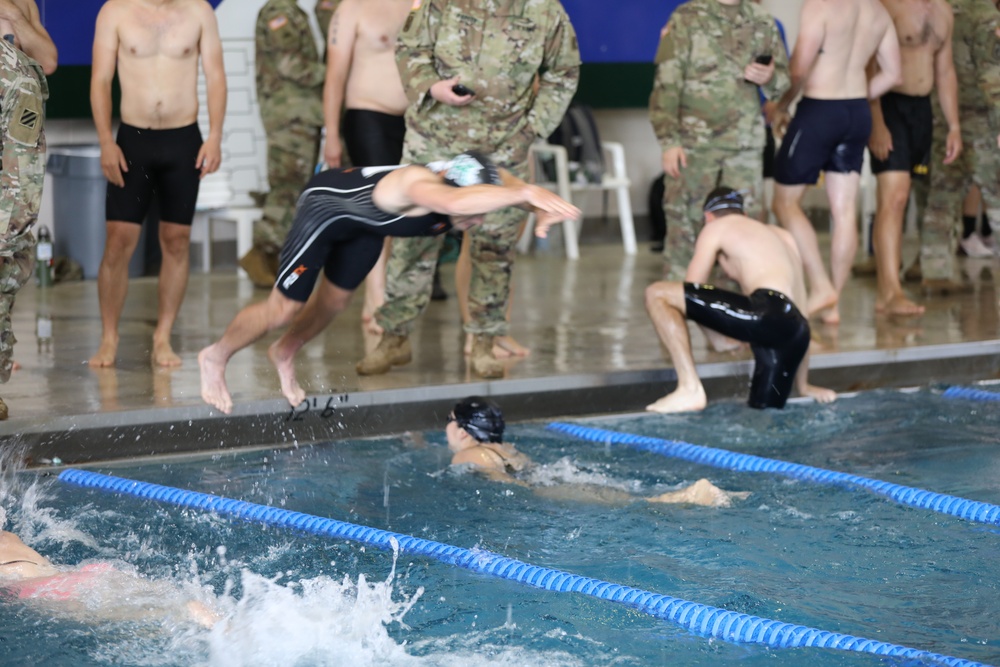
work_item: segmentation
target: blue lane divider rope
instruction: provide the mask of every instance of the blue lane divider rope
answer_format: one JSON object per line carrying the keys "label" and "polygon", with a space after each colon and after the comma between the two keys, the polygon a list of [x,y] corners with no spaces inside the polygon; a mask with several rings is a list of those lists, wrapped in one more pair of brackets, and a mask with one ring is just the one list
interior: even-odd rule
{"label": "blue lane divider rope", "polygon": [[629,606],[654,617],[675,623],[695,633],[731,642],[761,644],[777,648],[814,647],[906,658],[956,667],[990,667],[981,663],[874,640],[761,618],[561,571],[533,565],[483,550],[471,550],[384,530],[248,502],[81,470],[67,469],[58,476],[62,482],[218,513],[275,526],[295,529],[321,536],[347,539],[390,550],[395,542],[401,553],[426,556],[454,566],[552,591],[575,592]]}
{"label": "blue lane divider rope", "polygon": [[736,471],[770,472],[805,481],[859,487],[887,497],[901,504],[951,515],[968,520],[1000,526],[1000,506],[859,476],[820,468],[688,443],[636,435],[566,423],[555,422],[548,425],[549,429],[589,441],[624,445],[669,457]]}
{"label": "blue lane divider rope", "polygon": [[1000,401],[1000,393],[973,388],[953,386],[946,389],[942,394],[943,397],[954,399],[963,399],[986,402],[993,402]]}

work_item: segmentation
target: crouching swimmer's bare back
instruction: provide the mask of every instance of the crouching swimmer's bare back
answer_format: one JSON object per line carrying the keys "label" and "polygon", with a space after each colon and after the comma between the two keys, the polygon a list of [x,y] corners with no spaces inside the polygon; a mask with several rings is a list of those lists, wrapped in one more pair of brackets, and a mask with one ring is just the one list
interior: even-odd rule
{"label": "crouching swimmer's bare back", "polygon": [[[783,407],[794,382],[800,394],[822,402],[834,401],[835,392],[808,383],[809,324],[799,310],[806,297],[801,259],[792,236],[783,229],[754,220],[742,214],[742,197],[731,188],[721,187],[709,194],[705,204],[705,225],[696,242],[694,255],[687,270],[685,282],[655,282],[646,289],[646,306],[655,327],[674,364],[678,380],[676,390],[647,407],[651,411],[666,413],[703,410],[707,404],[707,397],[695,367],[686,320],[691,319],[705,327],[730,337],[750,343],[756,360],[749,403],[754,408]],[[742,295],[704,284],[716,262],[742,288]]]}

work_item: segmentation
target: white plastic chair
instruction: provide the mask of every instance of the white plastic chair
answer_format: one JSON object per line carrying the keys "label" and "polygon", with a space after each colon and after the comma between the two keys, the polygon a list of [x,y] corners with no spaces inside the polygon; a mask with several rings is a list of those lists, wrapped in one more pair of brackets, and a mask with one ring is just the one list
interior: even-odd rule
{"label": "white plastic chair", "polygon": [[[529,153],[533,162],[538,155],[552,155],[555,160],[557,180],[553,183],[540,182],[538,184],[553,190],[564,199],[571,202],[574,192],[615,190],[616,200],[624,250],[627,255],[635,255],[637,250],[633,218],[629,194],[630,181],[627,176],[623,144],[615,142],[601,141],[602,149],[607,155],[606,169],[600,183],[582,183],[571,181],[569,174],[567,151],[564,147],[543,142],[539,142],[532,145]],[[577,221],[567,220],[562,223],[566,254],[569,259],[578,259],[579,253]],[[534,229],[534,219],[532,215],[518,243],[519,250],[523,253],[529,249]]]}
{"label": "white plastic chair", "polygon": [[[201,268],[204,273],[212,270],[212,245],[215,235],[215,224],[221,222],[235,225],[237,248],[237,258],[243,257],[252,248],[253,223],[261,217],[261,209],[257,208],[233,205],[233,192],[231,188],[228,172],[220,171],[208,175],[201,181],[192,231],[192,240],[201,244]],[[246,275],[240,268],[239,275]]]}

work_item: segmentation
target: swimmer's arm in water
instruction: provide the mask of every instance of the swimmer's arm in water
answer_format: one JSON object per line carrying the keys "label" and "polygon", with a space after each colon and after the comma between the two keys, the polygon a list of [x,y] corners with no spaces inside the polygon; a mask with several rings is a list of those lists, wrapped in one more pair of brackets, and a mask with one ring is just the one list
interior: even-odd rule
{"label": "swimmer's arm in water", "polygon": [[506,466],[499,454],[484,446],[479,446],[460,451],[453,456],[451,465],[467,465],[473,467],[476,472],[483,474],[492,481],[523,486],[528,486],[528,484],[515,478],[506,472]]}

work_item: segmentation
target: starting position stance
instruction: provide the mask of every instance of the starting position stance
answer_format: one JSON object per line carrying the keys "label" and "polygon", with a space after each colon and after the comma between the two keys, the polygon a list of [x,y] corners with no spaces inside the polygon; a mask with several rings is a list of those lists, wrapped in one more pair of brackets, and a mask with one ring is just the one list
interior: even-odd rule
{"label": "starting position stance", "polygon": [[[685,282],[655,282],[646,289],[646,306],[655,327],[675,366],[678,382],[676,390],[649,406],[648,410],[665,413],[701,410],[707,405],[706,394],[695,369],[686,319],[732,338],[750,343],[756,360],[748,405],[754,408],[783,407],[795,382],[799,393],[822,402],[832,402],[836,396],[832,390],[810,385],[807,380],[810,331],[808,322],[796,305],[806,301],[802,262],[792,235],[783,229],[761,223],[744,215],[742,196],[732,188],[720,187],[709,194],[704,205],[705,225],[696,242],[694,257],[688,267]],[[717,261],[727,275],[740,285],[746,296],[702,284]]]}
{"label": "starting position stance", "polygon": [[[328,170],[313,177],[299,199],[294,224],[281,252],[277,282],[266,301],[248,306],[233,319],[220,340],[199,353],[203,400],[228,414],[233,404],[223,376],[229,357],[275,328],[292,325],[269,349],[269,357],[277,368],[283,394],[294,407],[306,397],[295,377],[293,362],[297,350],[323,330],[335,316],[346,308],[353,293],[378,260],[385,237],[435,236],[453,228],[466,229],[481,222],[483,214],[511,206],[522,206],[536,213],[539,219],[538,236],[545,236],[549,227],[562,220],[579,218],[579,209],[541,187],[530,185],[494,165],[480,154],[464,153],[449,161],[425,166],[411,165]],[[320,271],[324,277],[314,289]]]}
{"label": "starting position stance", "polygon": [[[495,481],[530,486],[513,474],[529,469],[535,465],[530,457],[519,451],[511,444],[503,442],[505,422],[499,407],[483,397],[468,397],[454,406],[446,428],[448,446],[453,455],[451,465],[466,465]],[[703,478],[685,488],[642,499],[649,502],[662,503],[691,504],[719,507],[729,507],[734,499],[745,499],[749,492],[726,492]],[[623,504],[640,499],[630,493],[601,485],[576,483],[533,487],[536,494],[564,500],[576,500],[610,504]]]}

